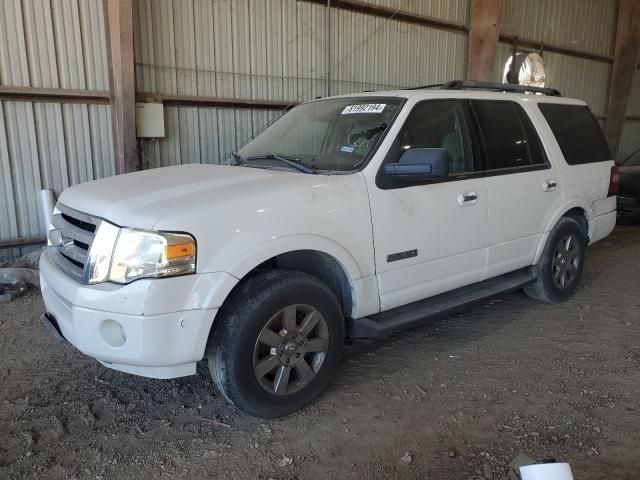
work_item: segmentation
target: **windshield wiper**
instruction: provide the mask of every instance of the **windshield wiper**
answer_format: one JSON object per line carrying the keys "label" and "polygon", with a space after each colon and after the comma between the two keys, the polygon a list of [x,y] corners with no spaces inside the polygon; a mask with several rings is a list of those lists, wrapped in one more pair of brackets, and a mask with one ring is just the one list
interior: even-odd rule
{"label": "windshield wiper", "polygon": [[306,166],[301,163],[299,159],[286,157],[276,153],[270,153],[268,154],[264,154],[251,156],[246,158],[243,158],[236,154],[235,157],[239,162],[247,162],[265,160],[277,160],[299,171],[309,174],[314,174],[317,172],[315,170]]}

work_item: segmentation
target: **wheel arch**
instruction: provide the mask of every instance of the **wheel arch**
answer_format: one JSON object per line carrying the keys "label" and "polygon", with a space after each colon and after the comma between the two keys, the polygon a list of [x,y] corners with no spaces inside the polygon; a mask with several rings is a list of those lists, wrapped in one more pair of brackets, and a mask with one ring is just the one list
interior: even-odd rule
{"label": "wheel arch", "polygon": [[[314,235],[281,237],[266,243],[241,256],[227,271],[239,280],[238,284],[242,282],[256,272],[271,269],[293,270],[309,274],[319,279],[332,290],[342,307],[345,316],[351,316],[355,310],[358,302],[354,281],[363,277],[362,270],[353,257],[345,248],[332,240]],[[226,295],[227,299],[235,289],[237,285]]]}
{"label": "wheel arch", "polygon": [[593,227],[590,213],[590,209],[587,203],[578,199],[574,199],[566,204],[554,214],[548,223],[537,249],[534,263],[538,263],[549,237],[550,233],[561,218],[566,217],[574,218],[584,230],[588,244],[591,237]]}

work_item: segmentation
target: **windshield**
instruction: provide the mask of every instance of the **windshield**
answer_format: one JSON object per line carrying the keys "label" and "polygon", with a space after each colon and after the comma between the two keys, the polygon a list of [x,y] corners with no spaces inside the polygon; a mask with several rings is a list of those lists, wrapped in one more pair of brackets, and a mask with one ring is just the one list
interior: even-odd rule
{"label": "windshield", "polygon": [[321,100],[302,104],[292,109],[247,145],[237,152],[235,156],[238,164],[265,168],[292,168],[294,163],[300,165],[299,170],[309,174],[318,171],[353,171],[366,162],[385,133],[390,126],[405,99],[394,97],[352,97],[347,98]]}

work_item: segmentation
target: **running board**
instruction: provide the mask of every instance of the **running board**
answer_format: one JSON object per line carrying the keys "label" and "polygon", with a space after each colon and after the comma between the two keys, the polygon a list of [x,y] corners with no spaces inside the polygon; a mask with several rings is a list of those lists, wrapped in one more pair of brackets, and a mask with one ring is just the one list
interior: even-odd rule
{"label": "running board", "polygon": [[450,314],[463,309],[479,301],[517,290],[534,281],[536,277],[533,267],[528,267],[451,291],[367,317],[350,320],[347,327],[348,337],[353,338],[370,338],[386,336],[407,329],[419,326],[428,320]]}

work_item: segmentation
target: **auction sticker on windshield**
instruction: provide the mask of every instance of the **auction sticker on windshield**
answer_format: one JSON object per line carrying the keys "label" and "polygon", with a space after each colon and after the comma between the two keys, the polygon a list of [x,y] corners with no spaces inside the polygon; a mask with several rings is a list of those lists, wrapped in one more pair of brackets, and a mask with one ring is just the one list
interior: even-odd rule
{"label": "auction sticker on windshield", "polygon": [[341,114],[346,114],[369,113],[381,113],[387,105],[385,104],[359,104],[357,105],[350,105],[345,107]]}

